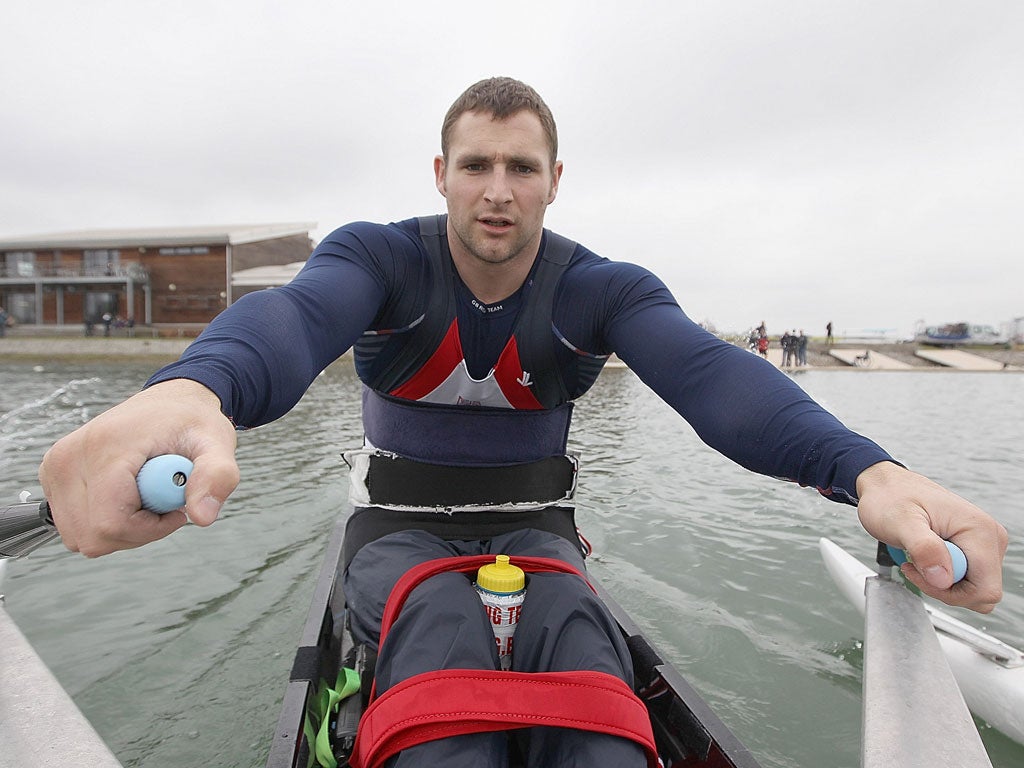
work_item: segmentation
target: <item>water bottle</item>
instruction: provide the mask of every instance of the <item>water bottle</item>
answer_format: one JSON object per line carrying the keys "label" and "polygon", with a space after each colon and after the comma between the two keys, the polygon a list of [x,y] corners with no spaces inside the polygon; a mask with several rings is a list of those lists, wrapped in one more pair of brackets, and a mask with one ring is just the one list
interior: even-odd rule
{"label": "water bottle", "polygon": [[501,669],[508,670],[511,666],[513,637],[520,614],[525,594],[525,572],[511,563],[508,555],[496,555],[495,563],[482,566],[478,570],[475,586],[491,622],[495,637]]}

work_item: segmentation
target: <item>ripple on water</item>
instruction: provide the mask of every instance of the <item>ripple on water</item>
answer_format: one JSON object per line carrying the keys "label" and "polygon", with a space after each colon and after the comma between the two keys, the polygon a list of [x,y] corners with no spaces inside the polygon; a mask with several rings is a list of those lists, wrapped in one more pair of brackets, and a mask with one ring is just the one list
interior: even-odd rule
{"label": "ripple on water", "polygon": [[[330,367],[293,412],[273,425],[238,435],[243,482],[212,528],[189,528],[146,548],[92,561],[67,555],[54,545],[12,564],[5,588],[8,609],[127,766],[261,765],[328,531],[347,494],[341,450],[360,443],[359,388],[349,364]],[[597,549],[590,568],[766,767],[856,766],[859,760],[860,692],[862,619],[834,588],[819,560],[816,539],[824,534],[867,562],[874,551],[852,508],[823,500],[814,491],[754,475],[713,453],[627,370],[607,371],[577,408],[570,444],[582,452],[578,521]],[[809,372],[801,377],[801,387],[828,404],[851,427],[870,435],[910,466],[934,476],[1001,517],[1015,542],[1024,537],[1024,512],[1011,489],[1024,463],[1024,391],[1018,376],[919,374],[867,376]],[[8,495],[35,486],[38,461],[55,438],[139,388],[151,370],[143,365],[47,365],[44,371],[0,363],[0,460]],[[1007,596],[995,615],[956,615],[1017,643],[1024,634],[1024,550],[1012,546],[1006,561]],[[995,768],[1024,765],[1024,748],[982,731]]]}

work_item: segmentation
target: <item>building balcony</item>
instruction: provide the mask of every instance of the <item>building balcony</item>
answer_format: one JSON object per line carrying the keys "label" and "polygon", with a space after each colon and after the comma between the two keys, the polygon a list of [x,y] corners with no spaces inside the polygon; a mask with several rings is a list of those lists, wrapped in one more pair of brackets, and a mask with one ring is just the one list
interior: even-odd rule
{"label": "building balcony", "polygon": [[136,262],[118,262],[102,266],[86,266],[74,264],[0,264],[0,285],[33,285],[38,283],[72,285],[122,284],[130,282],[138,284],[148,283],[149,279],[148,269]]}

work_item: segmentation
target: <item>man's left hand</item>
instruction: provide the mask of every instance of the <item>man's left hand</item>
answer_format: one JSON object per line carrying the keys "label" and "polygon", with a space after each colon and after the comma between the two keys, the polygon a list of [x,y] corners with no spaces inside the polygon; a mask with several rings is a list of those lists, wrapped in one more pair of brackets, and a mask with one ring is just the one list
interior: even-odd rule
{"label": "man's left hand", "polygon": [[[902,573],[923,593],[950,605],[966,607],[981,613],[990,613],[1002,597],[1002,563],[1008,544],[1008,536],[1004,527],[978,507],[927,478],[891,462],[880,462],[863,471],[857,478],[858,512],[862,525],[876,539],[907,551],[910,561],[902,566]],[[960,582],[953,585],[951,558],[942,540],[952,541],[964,551],[968,564],[967,576]]]}

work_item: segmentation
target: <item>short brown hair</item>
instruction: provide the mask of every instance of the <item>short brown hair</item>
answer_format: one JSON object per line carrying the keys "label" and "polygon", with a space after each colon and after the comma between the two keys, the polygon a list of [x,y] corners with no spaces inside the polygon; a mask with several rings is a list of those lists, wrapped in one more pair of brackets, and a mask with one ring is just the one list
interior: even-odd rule
{"label": "short brown hair", "polygon": [[552,167],[557,159],[558,145],[556,125],[551,111],[537,92],[531,87],[520,81],[507,77],[493,77],[475,83],[459,96],[449,109],[442,124],[441,137],[442,155],[447,159],[451,134],[457,120],[466,112],[484,112],[499,120],[506,119],[524,110],[534,113],[539,119],[549,143]]}

